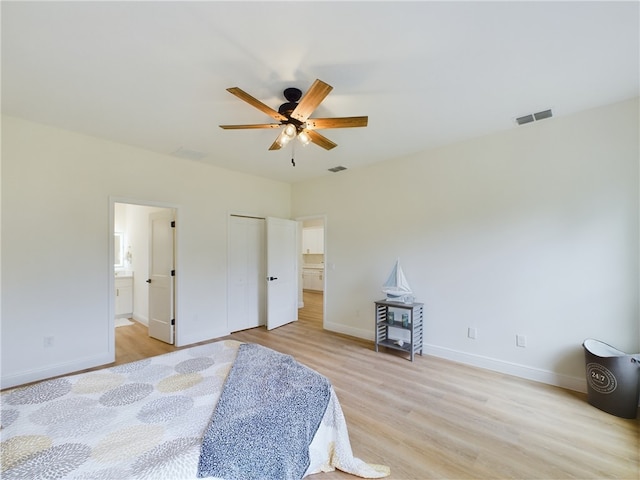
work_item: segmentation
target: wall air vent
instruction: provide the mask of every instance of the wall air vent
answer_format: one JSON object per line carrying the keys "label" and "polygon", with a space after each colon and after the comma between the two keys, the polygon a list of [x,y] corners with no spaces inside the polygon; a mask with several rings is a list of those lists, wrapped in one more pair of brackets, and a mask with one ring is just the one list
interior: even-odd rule
{"label": "wall air vent", "polygon": [[516,118],[515,120],[518,125],[521,125],[541,120],[552,117],[552,109],[541,111],[536,113],[530,114]]}
{"label": "wall air vent", "polygon": [[338,166],[328,169],[328,171],[335,173],[345,170],[346,170],[346,167],[342,166]]}

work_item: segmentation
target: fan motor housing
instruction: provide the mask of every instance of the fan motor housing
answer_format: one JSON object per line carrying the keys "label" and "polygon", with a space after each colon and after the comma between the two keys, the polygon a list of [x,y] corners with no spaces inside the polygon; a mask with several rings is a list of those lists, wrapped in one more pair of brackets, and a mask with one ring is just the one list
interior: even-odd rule
{"label": "fan motor housing", "polygon": [[288,88],[286,88],[283,93],[284,98],[288,100],[288,102],[293,102],[295,103],[299,101],[302,95],[302,91],[299,89],[292,87]]}
{"label": "fan motor housing", "polygon": [[298,102],[302,96],[302,92],[299,88],[290,87],[283,90],[283,95],[287,102],[280,105],[278,112],[283,115],[289,117],[298,105],[297,101]]}
{"label": "fan motor housing", "polygon": [[279,113],[288,117],[290,116],[293,111],[294,111],[298,104],[297,102],[288,102],[281,104],[278,110]]}

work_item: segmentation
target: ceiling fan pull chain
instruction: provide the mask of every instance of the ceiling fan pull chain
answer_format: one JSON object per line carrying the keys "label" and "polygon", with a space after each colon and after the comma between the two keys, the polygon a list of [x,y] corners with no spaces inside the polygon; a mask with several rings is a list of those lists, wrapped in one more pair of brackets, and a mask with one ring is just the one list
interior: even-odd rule
{"label": "ceiling fan pull chain", "polygon": [[297,166],[295,164],[294,155],[295,157],[295,143],[292,143],[292,155],[291,162],[293,167]]}

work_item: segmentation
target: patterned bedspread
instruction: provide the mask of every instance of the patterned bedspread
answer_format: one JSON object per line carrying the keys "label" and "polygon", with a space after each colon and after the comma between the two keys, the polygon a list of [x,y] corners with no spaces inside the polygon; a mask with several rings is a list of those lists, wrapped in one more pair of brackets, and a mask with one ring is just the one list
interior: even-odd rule
{"label": "patterned bedspread", "polygon": [[[196,479],[202,437],[219,399],[227,376],[236,357],[240,342],[224,341],[190,348],[107,369],[69,376],[2,393],[0,440],[2,479],[66,478],[71,479]],[[310,464],[305,475],[338,469],[366,478],[380,478],[390,474],[387,467],[365,463],[352,455],[346,424],[335,392],[331,388],[331,398],[320,426],[309,448]]]}

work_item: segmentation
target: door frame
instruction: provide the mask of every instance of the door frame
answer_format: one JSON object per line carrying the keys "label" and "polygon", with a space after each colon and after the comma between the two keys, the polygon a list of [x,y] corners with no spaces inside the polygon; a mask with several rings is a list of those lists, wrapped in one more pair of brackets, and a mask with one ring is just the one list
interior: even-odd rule
{"label": "door frame", "polygon": [[[326,319],[326,308],[328,295],[327,294],[327,281],[328,271],[327,254],[328,250],[327,243],[327,214],[319,214],[317,215],[313,215],[297,217],[295,219],[298,223],[299,239],[298,252],[299,278],[302,279],[303,271],[302,234],[303,222],[311,220],[322,220],[323,228],[324,260],[323,288],[322,317],[322,325],[323,329],[326,329],[325,325]],[[302,280],[299,281],[299,306],[300,308],[304,307],[303,298],[303,289]]]}
{"label": "door frame", "polygon": [[108,260],[107,271],[109,272],[108,279],[107,300],[109,320],[107,338],[111,357],[115,362],[115,271],[114,262],[115,258],[114,251],[115,211],[115,204],[120,203],[140,206],[173,209],[177,227],[175,232],[174,243],[174,264],[177,274],[174,281],[174,310],[176,319],[174,333],[174,346],[180,346],[179,327],[180,308],[179,304],[180,278],[178,267],[180,263],[180,243],[179,238],[180,236],[179,219],[181,207],[176,204],[166,202],[147,200],[132,197],[114,196],[108,196]]}

